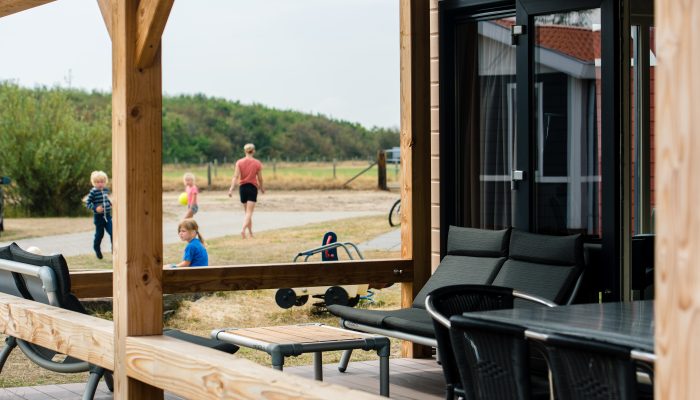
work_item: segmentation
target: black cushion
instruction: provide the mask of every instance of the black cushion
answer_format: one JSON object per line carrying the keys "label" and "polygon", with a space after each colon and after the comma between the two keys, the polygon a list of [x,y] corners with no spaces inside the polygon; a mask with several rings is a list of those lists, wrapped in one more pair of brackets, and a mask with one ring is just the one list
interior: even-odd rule
{"label": "black cushion", "polygon": [[412,308],[404,309],[396,310],[392,315],[385,318],[384,324],[387,328],[420,336],[434,338],[435,334],[434,327],[431,316],[424,309]]}
{"label": "black cushion", "polygon": [[167,328],[163,330],[163,335],[198,345],[225,352],[229,354],[232,354],[239,350],[239,347],[233,344],[227,343],[217,339],[212,339],[190,334],[179,330]]}
{"label": "black cushion", "polygon": [[508,287],[542,297],[559,304],[563,303],[570,292],[576,279],[580,274],[583,267],[583,247],[581,235],[559,236],[542,235],[513,230],[510,241],[509,258],[500,269],[493,282],[494,285]]}
{"label": "black cushion", "polygon": [[346,320],[366,325],[377,327],[382,327],[385,318],[396,310],[375,310],[359,309],[352,307],[334,304],[327,306],[328,311],[334,315]]}
{"label": "black cushion", "polygon": [[510,237],[509,259],[511,259],[545,264],[562,265],[581,265],[583,258],[583,250],[582,237],[580,234],[565,236],[556,236],[536,234],[532,233],[513,230]]}
{"label": "black cushion", "polygon": [[544,264],[532,263],[509,259],[504,264],[493,283],[495,285],[509,287],[524,292],[545,298],[561,305],[567,293],[570,291],[573,281],[577,275],[575,266],[560,266]]}
{"label": "black cushion", "polygon": [[434,338],[434,329],[430,315],[423,308],[412,308],[393,310],[376,310],[356,309],[352,307],[337,305],[331,305],[327,307],[331,313],[345,320],[379,328],[396,330],[416,335]]}
{"label": "black cushion", "polygon": [[500,257],[496,258],[447,255],[443,259],[437,268],[417,295],[413,303],[413,307],[424,308],[425,298],[427,294],[438,288],[451,285],[470,284],[491,284],[506,259],[505,257]]}
{"label": "black cushion", "polygon": [[449,226],[447,245],[447,255],[460,255],[478,257],[504,257],[508,256],[508,248],[510,229],[496,231],[461,227]]}

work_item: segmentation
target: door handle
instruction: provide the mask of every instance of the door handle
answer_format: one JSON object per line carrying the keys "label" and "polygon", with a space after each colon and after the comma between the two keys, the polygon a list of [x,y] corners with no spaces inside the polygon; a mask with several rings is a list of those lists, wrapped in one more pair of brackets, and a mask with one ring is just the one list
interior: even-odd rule
{"label": "door handle", "polygon": [[525,171],[521,170],[512,170],[511,177],[511,190],[517,190],[518,188],[518,182],[523,181],[525,180],[526,176],[526,175]]}

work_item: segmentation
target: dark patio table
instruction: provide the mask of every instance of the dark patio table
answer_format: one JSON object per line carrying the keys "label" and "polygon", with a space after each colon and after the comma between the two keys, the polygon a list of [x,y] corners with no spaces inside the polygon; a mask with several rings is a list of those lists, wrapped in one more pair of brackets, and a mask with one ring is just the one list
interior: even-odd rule
{"label": "dark patio table", "polygon": [[593,339],[613,344],[622,345],[647,353],[653,354],[654,350],[654,304],[653,300],[622,303],[603,303],[581,304],[565,306],[533,308],[524,308],[467,313],[470,318],[520,325],[531,331],[542,334],[561,333],[588,339]]}

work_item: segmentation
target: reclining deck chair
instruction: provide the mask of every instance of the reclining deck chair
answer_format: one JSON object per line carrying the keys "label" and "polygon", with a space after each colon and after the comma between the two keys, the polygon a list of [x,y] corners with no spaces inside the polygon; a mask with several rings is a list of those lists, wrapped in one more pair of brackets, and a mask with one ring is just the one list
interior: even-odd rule
{"label": "reclining deck chair", "polygon": [[[572,302],[582,279],[583,263],[582,239],[580,235],[562,236],[541,235],[513,230],[494,231],[450,226],[447,241],[447,254],[416,297],[411,308],[390,311],[376,310],[358,310],[340,306],[332,306],[328,308],[330,312],[341,318],[341,327],[353,330],[379,334],[437,348],[433,322],[424,305],[426,295],[437,288],[455,285],[494,285],[506,287],[559,304],[568,304]],[[341,360],[339,370],[344,371],[351,353],[345,352]],[[533,305],[515,298],[514,307],[530,307]]]}
{"label": "reclining deck chair", "polygon": [[[48,256],[37,255],[23,250],[13,242],[10,246],[0,248],[0,292],[85,314],[88,314],[78,299],[71,292],[70,274],[64,257],[59,254]],[[100,379],[104,376],[109,390],[114,390],[111,372],[105,369],[71,357],[60,357],[55,359],[57,352],[8,335],[5,347],[0,351],[0,373],[13,348],[18,346],[29,359],[43,368],[59,373],[76,373],[90,371],[88,382],[83,396],[83,400],[89,400],[93,398]],[[176,330],[165,330],[162,334],[232,354],[238,350],[237,346],[212,339],[200,337]]]}
{"label": "reclining deck chair", "polygon": [[[437,347],[432,319],[425,309],[425,299],[428,293],[440,287],[459,284],[491,284],[502,265],[506,261],[510,230],[491,231],[450,226],[447,245],[447,253],[438,267],[414,300],[411,308],[395,310],[373,310],[357,309],[336,305],[329,306],[328,311],[341,318],[341,326],[348,329],[365,332],[381,334],[387,336],[407,340],[427,346]],[[346,368],[351,352],[347,350],[343,355],[339,368],[343,372]]]}

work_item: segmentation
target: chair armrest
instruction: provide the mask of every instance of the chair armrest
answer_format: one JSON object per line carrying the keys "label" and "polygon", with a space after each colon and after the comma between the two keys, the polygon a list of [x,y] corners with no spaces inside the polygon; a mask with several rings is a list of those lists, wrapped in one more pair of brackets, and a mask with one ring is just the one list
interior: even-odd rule
{"label": "chair armrest", "polygon": [[541,297],[524,292],[513,290],[513,295],[514,297],[540,304],[549,307],[556,307],[557,304]]}
{"label": "chair armrest", "polygon": [[448,318],[446,318],[440,313],[436,310],[433,303],[432,296],[428,294],[425,300],[425,306],[426,310],[432,318],[446,328],[450,328],[451,324]]}

